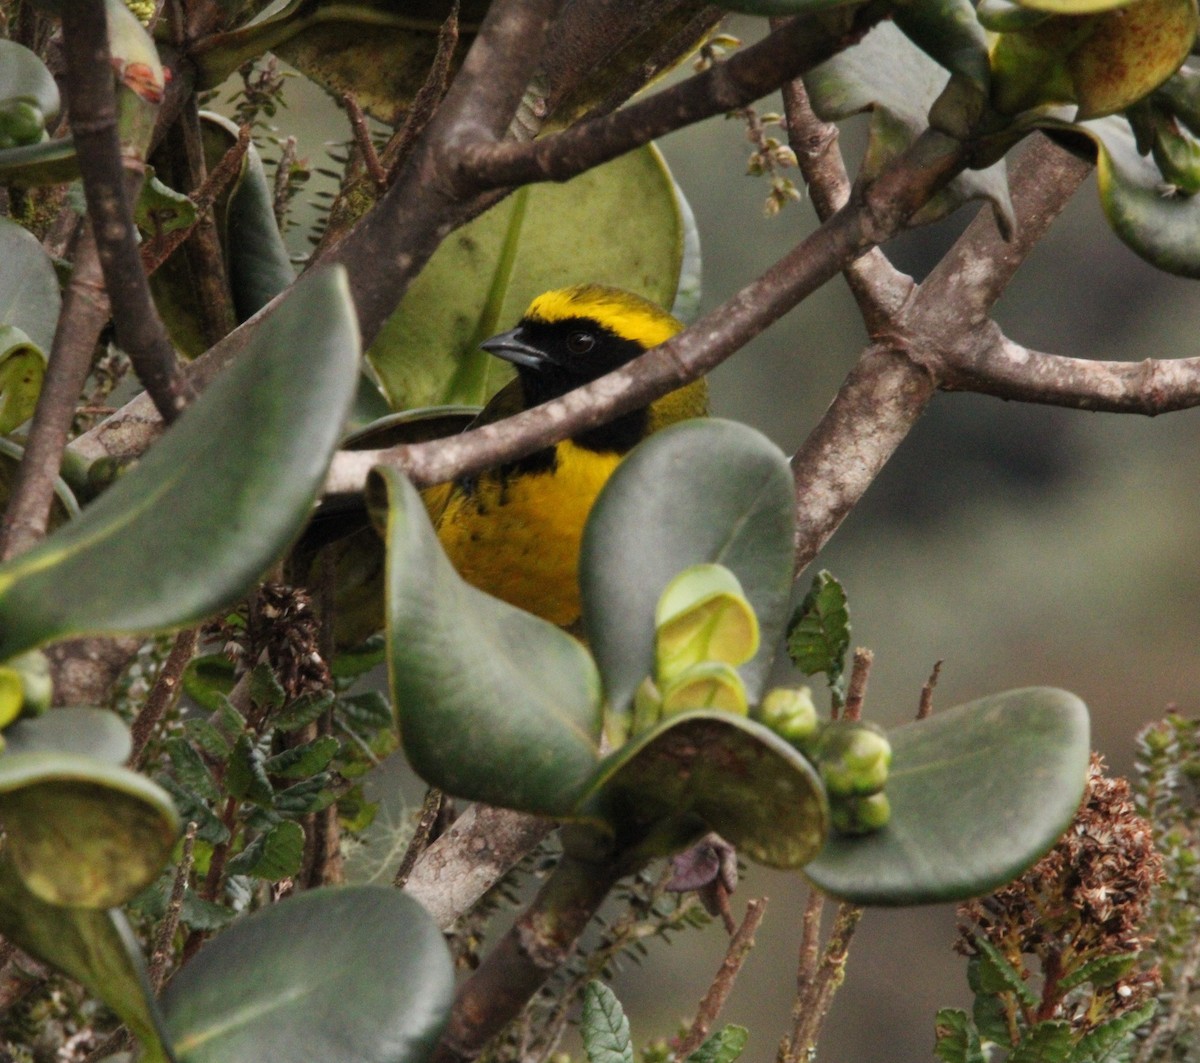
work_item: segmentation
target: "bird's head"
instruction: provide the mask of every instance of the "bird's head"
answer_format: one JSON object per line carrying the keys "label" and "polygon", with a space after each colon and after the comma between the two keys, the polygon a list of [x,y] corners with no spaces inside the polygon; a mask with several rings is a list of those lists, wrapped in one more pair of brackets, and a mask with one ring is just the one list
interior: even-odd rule
{"label": "bird's head", "polygon": [[516,365],[528,405],[545,402],[616,369],[680,331],[683,325],[668,313],[645,298],[617,288],[599,285],[582,285],[546,292],[534,299],[515,328],[483,342],[482,348]]}

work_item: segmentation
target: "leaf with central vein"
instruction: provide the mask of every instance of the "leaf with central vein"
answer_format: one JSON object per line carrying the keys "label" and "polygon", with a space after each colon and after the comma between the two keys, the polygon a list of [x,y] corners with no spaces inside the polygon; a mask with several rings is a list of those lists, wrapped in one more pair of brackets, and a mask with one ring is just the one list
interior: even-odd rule
{"label": "leaf with central vein", "polygon": [[0,568],[0,660],[59,637],[98,632],[143,632],[175,627],[203,618],[236,600],[279,556],[308,515],[337,442],[357,384],[358,333],[344,273],[339,269],[311,275],[263,322],[243,356],[210,387],[133,470],[121,478],[75,520],[60,528],[40,545]]}
{"label": "leaf with central vein", "polygon": [[219,935],[173,978],[162,998],[162,1007],[179,1063],[227,1063],[231,1060],[254,1060],[265,1063],[336,1060],[340,1063],[419,1063],[426,1058],[445,1022],[453,990],[453,972],[440,932],[417,903],[396,890],[368,887],[313,890],[256,912]]}
{"label": "leaf with central vein", "polygon": [[707,562],[720,563],[734,572],[759,619],[762,645],[754,658],[739,669],[752,701],[757,700],[785,623],[792,578],[793,493],[790,470],[782,451],[754,429],[729,421],[702,418],[661,430],[636,448],[611,477],[594,506],[585,530],[580,567],[584,624],[611,706],[621,712],[654,666],[654,617],[658,599],[668,582],[686,567]]}

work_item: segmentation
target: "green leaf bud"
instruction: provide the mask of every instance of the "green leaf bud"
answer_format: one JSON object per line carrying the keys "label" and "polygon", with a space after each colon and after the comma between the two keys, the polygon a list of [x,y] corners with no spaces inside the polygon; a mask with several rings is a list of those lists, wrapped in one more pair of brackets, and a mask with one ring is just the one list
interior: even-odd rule
{"label": "green leaf bud", "polygon": [[875,832],[886,826],[890,819],[891,812],[889,799],[885,793],[880,792],[869,795],[848,797],[833,800],[830,805],[831,819],[834,830],[841,834],[857,836]]}
{"label": "green leaf bud", "polygon": [[706,709],[724,711],[740,715],[748,715],[748,701],[743,681],[734,668],[727,663],[716,661],[703,661],[689,667],[664,687],[662,697],[662,714],[667,715],[697,709]]}
{"label": "green leaf bud", "polygon": [[699,564],[684,570],[670,581],[660,598],[656,610],[656,666],[658,682],[664,686],[689,667],[703,661],[715,661],[734,666],[741,664],[753,657],[759,646],[759,631],[757,618],[735,575],[722,565]]}

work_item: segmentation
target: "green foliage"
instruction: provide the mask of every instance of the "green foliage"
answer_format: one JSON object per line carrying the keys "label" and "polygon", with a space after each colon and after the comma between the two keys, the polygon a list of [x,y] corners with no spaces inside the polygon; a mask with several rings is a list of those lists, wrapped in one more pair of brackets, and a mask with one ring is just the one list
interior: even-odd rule
{"label": "green foliage", "polygon": [[615,995],[603,982],[593,981],[584,988],[580,1032],[586,1054],[590,1063],[633,1063],[634,1056],[628,1019]]}
{"label": "green foliage", "polygon": [[807,676],[824,673],[828,680],[835,705],[843,705],[845,697],[845,661],[851,638],[851,629],[846,594],[840,582],[827,571],[821,571],[814,578],[811,587],[789,623],[787,631],[787,651],[793,663]]}

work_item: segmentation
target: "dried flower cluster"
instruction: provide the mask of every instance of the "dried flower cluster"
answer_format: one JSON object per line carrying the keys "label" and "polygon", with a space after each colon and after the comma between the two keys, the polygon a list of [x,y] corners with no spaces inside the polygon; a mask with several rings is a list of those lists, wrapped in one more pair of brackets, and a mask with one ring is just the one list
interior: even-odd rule
{"label": "dried flower cluster", "polygon": [[[1127,780],[1104,776],[1102,758],[1093,755],[1084,799],[1072,824],[1054,848],[1024,876],[990,896],[960,905],[960,951],[974,955],[980,936],[992,943],[1019,972],[1028,972],[1025,956],[1037,958],[1043,983],[1040,1005],[1032,1019],[1066,1018],[1077,1028],[1089,1026],[1100,1014],[1110,1018],[1140,1006],[1157,990],[1158,973],[1134,967],[1134,958],[1148,943],[1142,929],[1155,887],[1162,877],[1162,860],[1154,845],[1151,824],[1137,813]],[[1115,978],[1086,978],[1094,986],[1092,994],[1072,993],[1086,964],[1093,971],[1098,961],[1109,961]]]}

